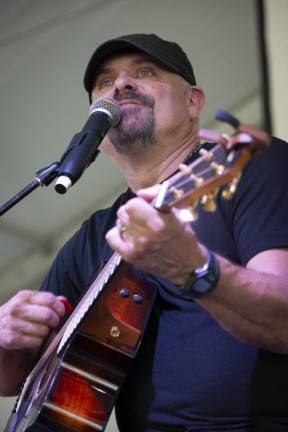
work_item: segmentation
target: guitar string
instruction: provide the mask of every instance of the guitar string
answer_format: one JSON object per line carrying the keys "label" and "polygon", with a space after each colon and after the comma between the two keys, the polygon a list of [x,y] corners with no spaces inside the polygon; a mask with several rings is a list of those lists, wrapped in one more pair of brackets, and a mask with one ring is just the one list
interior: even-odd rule
{"label": "guitar string", "polygon": [[[64,325],[59,332],[52,341],[33,369],[27,377],[22,384],[18,394],[18,396],[13,409],[14,413],[18,411],[20,405],[31,382],[36,376],[42,368],[49,357],[53,352],[62,336],[67,324],[71,317],[69,317]],[[81,304],[85,302],[88,296],[94,291],[94,294],[102,289],[101,286],[107,277],[106,274],[114,270],[120,264],[121,260],[120,255],[115,252],[111,257],[101,272],[84,295],[78,305],[75,309],[73,313],[78,310],[81,306]],[[94,284],[97,288],[95,290]]]}
{"label": "guitar string", "polygon": [[[44,366],[46,361],[56,348],[61,341],[62,347],[66,344],[72,334],[99,294],[103,289],[106,283],[122,261],[121,256],[115,251],[108,262],[88,289],[71,315],[46,349],[40,360],[39,360],[22,385],[13,412],[17,412],[19,405],[23,399],[30,383]],[[218,144],[208,152],[214,154],[214,161],[216,153],[222,150],[222,159],[227,159],[226,153],[222,145]],[[186,165],[193,171],[196,176],[195,168],[204,162],[206,162],[204,157],[200,157],[192,163]],[[172,182],[182,177],[184,179],[184,183],[187,182],[186,176],[180,172],[171,177],[168,182],[170,189]],[[209,165],[209,169],[205,169],[196,175],[203,177],[212,169]],[[57,354],[61,351],[61,347],[57,349]],[[197,148],[197,152],[201,149],[201,145]]]}
{"label": "guitar string", "polygon": [[[181,170],[169,179],[168,180],[169,185],[168,186],[168,193],[170,188],[175,186],[176,184],[178,189],[186,185],[187,184],[191,184],[191,177],[192,173],[196,177],[205,179],[207,177],[211,176],[212,169],[210,165],[204,167],[204,168],[200,166],[204,163],[207,163],[203,157],[201,157],[192,163],[187,165],[192,171],[186,175],[181,172]],[[209,153],[213,153],[213,161],[219,164],[223,163],[226,160],[227,156],[225,151],[221,145],[217,145],[210,150]],[[198,187],[196,181],[193,188],[195,189]],[[199,169],[202,168],[201,172]]]}
{"label": "guitar string", "polygon": [[[72,321],[72,328],[67,330],[67,329],[62,338],[61,343],[58,349],[59,352],[70,337],[72,332],[74,331],[77,326],[94,302],[95,300],[103,289],[103,288],[117,268],[121,261],[121,258],[119,254],[114,253],[112,256],[113,258],[112,262],[109,260],[110,265],[105,273],[104,272],[100,284],[95,281],[90,287],[87,292],[88,294],[83,306],[82,305],[82,310],[78,311],[78,316],[76,313],[74,321]],[[66,341],[65,338],[65,333],[67,333],[66,336]],[[90,296],[90,289],[92,294]],[[95,288],[94,286],[95,283]],[[71,322],[70,325],[71,327]],[[74,324],[74,329],[73,327]]]}
{"label": "guitar string", "polygon": [[[70,333],[63,345],[65,345],[73,332],[81,320],[102,290],[110,276],[114,273],[121,261],[121,256],[115,251],[103,269],[88,289],[81,300],[76,307],[71,315],[48,346],[38,362],[30,373],[26,380],[31,379],[40,371],[45,362],[56,348],[63,337],[69,326],[73,327],[69,333]],[[202,157],[196,160],[192,163],[187,165],[194,170],[204,161]],[[220,149],[224,147],[218,144],[209,151],[215,154]],[[182,173],[177,173],[169,179],[169,185],[170,187],[175,177],[182,177]],[[197,174],[199,176],[203,176],[207,169]],[[202,148],[200,144],[197,148],[197,152]],[[74,321],[74,327],[72,326]],[[194,154],[196,149],[194,149]]]}
{"label": "guitar string", "polygon": [[105,284],[105,280],[107,279],[107,275],[112,274],[121,262],[121,258],[119,254],[115,252],[111,257],[107,263],[102,271],[88,289],[79,303],[76,307],[71,315],[48,346],[35,366],[28,376],[26,380],[28,381],[34,378],[39,372],[48,358],[56,348],[64,334],[67,328],[76,317],[80,310],[85,309],[86,306],[91,300],[96,298],[102,290]]}

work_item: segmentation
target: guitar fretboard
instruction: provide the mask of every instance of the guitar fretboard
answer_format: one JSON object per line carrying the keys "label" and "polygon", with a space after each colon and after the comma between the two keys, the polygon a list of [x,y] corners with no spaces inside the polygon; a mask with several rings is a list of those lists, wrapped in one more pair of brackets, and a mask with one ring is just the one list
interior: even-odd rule
{"label": "guitar fretboard", "polygon": [[[73,335],[76,329],[95,301],[105,286],[108,281],[120,264],[122,259],[120,255],[115,252],[100,273],[95,280],[90,286],[77,306],[60,330],[50,343],[33,369],[28,376],[23,384],[21,394],[25,394],[25,390],[45,366],[46,363],[50,356],[57,350],[58,355]],[[17,410],[21,402],[21,397],[16,401],[15,410]]]}
{"label": "guitar fretboard", "polygon": [[66,344],[72,335],[99,295],[102,290],[121,262],[121,258],[119,254],[114,253],[104,268],[96,279],[92,284],[83,298],[75,310],[75,313],[72,314],[68,320],[65,326],[65,330],[60,343],[57,350],[58,354]]}

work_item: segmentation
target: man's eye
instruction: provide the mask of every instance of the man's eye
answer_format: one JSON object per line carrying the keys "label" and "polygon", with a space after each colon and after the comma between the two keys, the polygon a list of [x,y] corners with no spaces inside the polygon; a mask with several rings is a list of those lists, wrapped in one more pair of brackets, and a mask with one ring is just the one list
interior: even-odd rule
{"label": "man's eye", "polygon": [[142,78],[149,77],[155,76],[154,75],[151,69],[145,68],[138,70],[138,78]]}
{"label": "man's eye", "polygon": [[113,86],[114,82],[112,79],[105,79],[100,81],[99,85],[101,88]]}

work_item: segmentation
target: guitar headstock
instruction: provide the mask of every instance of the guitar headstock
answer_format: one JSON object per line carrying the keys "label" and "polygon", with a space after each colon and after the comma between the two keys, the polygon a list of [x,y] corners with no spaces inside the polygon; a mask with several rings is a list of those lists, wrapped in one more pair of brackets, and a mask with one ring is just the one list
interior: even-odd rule
{"label": "guitar headstock", "polygon": [[254,154],[262,151],[269,145],[270,137],[267,133],[250,126],[242,124],[236,119],[229,114],[223,111],[216,112],[216,118],[232,125],[236,130],[235,134],[229,135],[205,129],[199,129],[199,138],[215,143],[211,145],[211,149],[200,149],[198,158],[193,163],[186,165],[182,163],[179,167],[179,172],[164,182],[154,203],[154,207],[163,212],[168,212],[173,207],[184,209],[186,213],[191,215],[190,221],[196,220],[196,215],[194,209],[199,203],[203,206],[205,210],[212,212],[216,210],[216,205],[214,199],[222,186],[227,185],[222,192],[222,196],[225,200],[231,198],[235,193],[243,168]]}

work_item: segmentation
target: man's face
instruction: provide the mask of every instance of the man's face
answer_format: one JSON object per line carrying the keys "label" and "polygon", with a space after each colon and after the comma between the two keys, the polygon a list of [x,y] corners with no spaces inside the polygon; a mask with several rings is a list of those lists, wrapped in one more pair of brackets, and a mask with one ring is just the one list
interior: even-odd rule
{"label": "man's face", "polygon": [[122,119],[117,127],[110,129],[108,135],[115,149],[120,153],[138,152],[147,147],[176,132],[178,128],[191,121],[187,105],[186,93],[187,89],[182,78],[178,75],[165,69],[158,65],[148,56],[139,52],[124,52],[106,60],[98,70],[92,95],[93,98],[108,96],[112,97],[119,102],[122,115]]}

